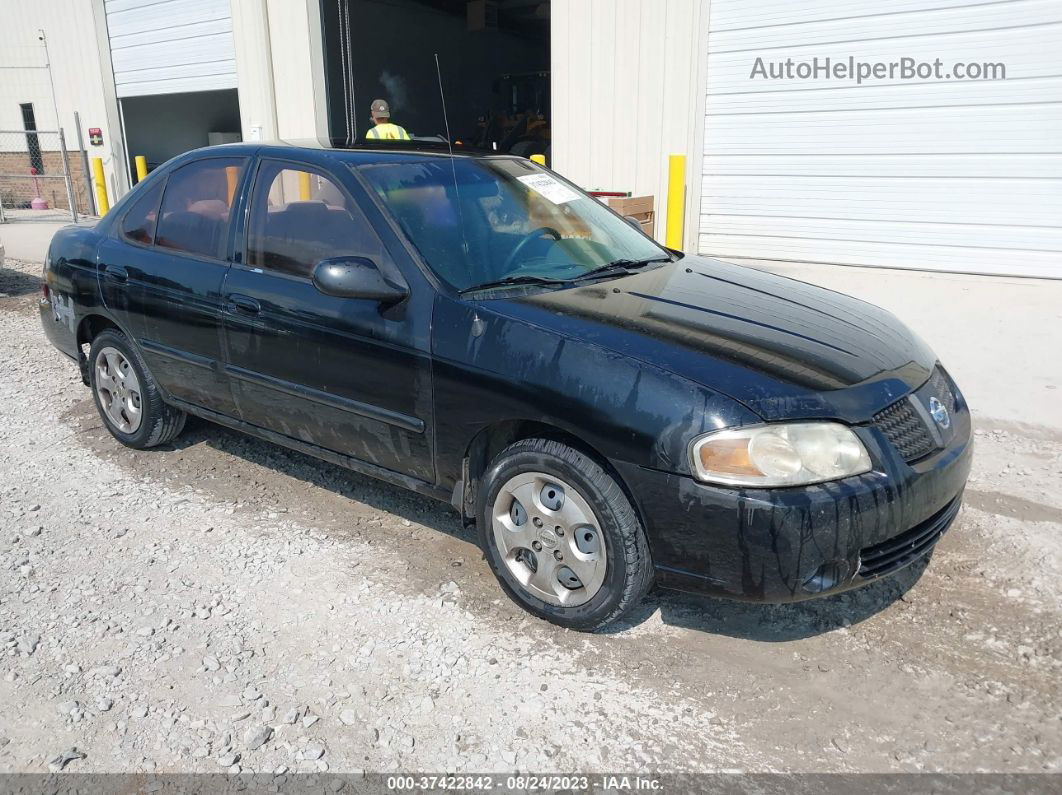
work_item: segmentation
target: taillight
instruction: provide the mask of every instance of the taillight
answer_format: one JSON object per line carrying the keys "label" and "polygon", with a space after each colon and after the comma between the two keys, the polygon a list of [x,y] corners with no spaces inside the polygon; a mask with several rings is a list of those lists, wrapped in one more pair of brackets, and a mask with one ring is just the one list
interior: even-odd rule
{"label": "taillight", "polygon": [[48,284],[42,280],[41,287],[41,302],[43,303],[50,302],[50,290]]}

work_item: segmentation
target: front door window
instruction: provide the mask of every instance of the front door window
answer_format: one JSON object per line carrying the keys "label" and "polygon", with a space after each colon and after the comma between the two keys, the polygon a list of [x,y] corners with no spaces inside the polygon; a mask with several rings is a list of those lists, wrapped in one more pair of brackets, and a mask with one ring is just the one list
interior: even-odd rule
{"label": "front door window", "polygon": [[381,261],[382,245],[357,208],[353,207],[345,193],[329,178],[312,171],[293,168],[285,164],[266,162],[258,173],[252,198],[246,265],[295,277],[310,278],[314,267],[323,259],[341,256],[362,256],[377,262]]}

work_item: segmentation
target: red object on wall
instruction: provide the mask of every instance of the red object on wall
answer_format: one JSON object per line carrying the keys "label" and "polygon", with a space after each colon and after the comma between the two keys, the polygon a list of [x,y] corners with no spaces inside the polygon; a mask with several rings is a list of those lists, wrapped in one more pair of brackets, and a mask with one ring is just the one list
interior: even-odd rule
{"label": "red object on wall", "polygon": [[88,132],[90,144],[96,146],[101,146],[103,143],[102,128],[89,128]]}

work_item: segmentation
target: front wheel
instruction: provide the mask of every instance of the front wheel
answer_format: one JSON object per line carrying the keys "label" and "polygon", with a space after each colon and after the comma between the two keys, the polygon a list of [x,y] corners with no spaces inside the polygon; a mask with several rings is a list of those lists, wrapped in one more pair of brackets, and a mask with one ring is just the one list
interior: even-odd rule
{"label": "front wheel", "polygon": [[478,490],[477,518],[485,556],[506,593],[524,609],[555,624],[576,630],[593,631],[621,617],[640,601],[652,583],[652,564],[642,525],[620,485],[596,461],[568,445],[542,438],[519,441],[502,451],[489,467]]}

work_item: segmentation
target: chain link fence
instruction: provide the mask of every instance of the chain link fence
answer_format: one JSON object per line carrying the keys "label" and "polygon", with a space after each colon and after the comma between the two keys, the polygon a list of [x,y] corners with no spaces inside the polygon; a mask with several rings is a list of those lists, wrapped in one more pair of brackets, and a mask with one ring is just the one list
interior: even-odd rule
{"label": "chain link fence", "polygon": [[0,222],[28,220],[77,220],[80,215],[91,213],[90,189],[81,166],[81,152],[67,150],[63,131],[11,130],[0,130]]}

